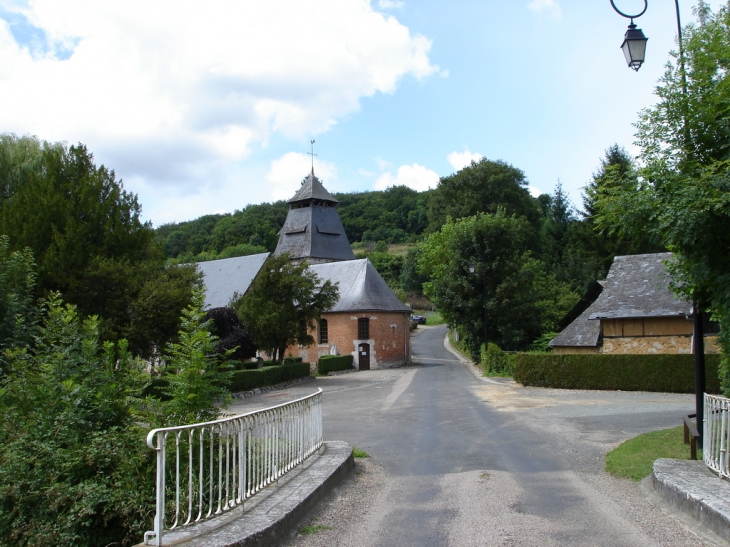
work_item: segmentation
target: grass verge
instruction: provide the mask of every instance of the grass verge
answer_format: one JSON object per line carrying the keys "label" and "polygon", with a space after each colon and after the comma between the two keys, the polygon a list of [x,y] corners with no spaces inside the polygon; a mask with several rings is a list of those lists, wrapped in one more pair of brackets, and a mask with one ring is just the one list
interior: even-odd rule
{"label": "grass verge", "polygon": [[[614,476],[631,478],[631,480],[638,481],[651,474],[653,464],[656,459],[663,458],[683,459],[688,460],[690,456],[690,446],[683,443],[683,426],[642,434],[626,441],[607,454],[605,469]],[[701,451],[698,450],[698,459],[702,458]]]}
{"label": "grass verge", "polygon": [[436,326],[440,325],[444,323],[444,321],[440,313],[441,312],[426,312],[426,325],[431,326]]}
{"label": "grass verge", "polygon": [[448,334],[449,344],[450,342],[451,347],[467,359],[471,359],[469,350],[466,345],[463,341],[455,341],[453,331],[450,330]]}
{"label": "grass verge", "polygon": [[356,447],[353,447],[353,457],[356,458],[370,458],[369,454],[362,450]]}

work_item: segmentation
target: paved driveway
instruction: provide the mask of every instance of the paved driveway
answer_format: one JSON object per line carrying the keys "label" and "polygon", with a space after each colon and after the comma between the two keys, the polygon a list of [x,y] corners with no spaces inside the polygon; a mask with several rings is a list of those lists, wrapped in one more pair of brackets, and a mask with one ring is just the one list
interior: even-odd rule
{"label": "paved driveway", "polygon": [[325,439],[344,440],[368,452],[372,458],[360,462],[358,473],[312,516],[313,524],[327,527],[316,534],[293,537],[289,545],[354,546],[475,546],[480,545],[599,546],[708,545],[644,499],[636,483],[615,479],[603,471],[605,453],[622,441],[641,432],[679,425],[683,414],[693,411],[692,395],[555,390],[522,387],[511,382],[493,382],[479,378],[442,346],[446,328],[423,329],[412,341],[416,366],[393,370],[360,372],[322,379],[246,401],[235,410],[279,402],[324,388]]}

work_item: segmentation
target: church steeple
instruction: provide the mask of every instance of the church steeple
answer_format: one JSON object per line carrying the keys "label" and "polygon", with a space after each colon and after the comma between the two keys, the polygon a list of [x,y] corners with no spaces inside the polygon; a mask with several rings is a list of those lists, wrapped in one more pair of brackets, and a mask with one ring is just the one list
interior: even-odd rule
{"label": "church steeple", "polygon": [[311,263],[320,263],[355,259],[337,211],[338,202],[324,187],[311,169],[312,173],[307,177],[298,191],[288,202],[290,206],[286,221],[279,233],[279,241],[274,254],[287,252],[295,259],[306,259]]}

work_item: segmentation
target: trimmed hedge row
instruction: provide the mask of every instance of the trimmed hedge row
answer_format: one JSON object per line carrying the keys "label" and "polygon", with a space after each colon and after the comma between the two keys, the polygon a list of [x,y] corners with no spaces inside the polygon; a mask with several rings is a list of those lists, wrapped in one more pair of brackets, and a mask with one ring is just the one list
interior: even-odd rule
{"label": "trimmed hedge row", "polygon": [[[693,355],[685,354],[662,355],[658,354],[643,355],[625,354],[617,355],[595,354],[536,354],[522,353],[516,355],[513,373],[514,380],[526,386],[547,387],[569,389],[582,389],[694,393],[694,366]],[[721,394],[718,376],[718,369],[721,355],[709,354],[705,356],[706,370],[706,392]]]}
{"label": "trimmed hedge row", "polygon": [[[235,365],[236,370],[250,370],[258,368],[258,364],[256,360],[252,361],[245,361],[239,362]],[[303,362],[303,357],[298,357],[289,356],[285,357],[282,364],[287,365],[301,363]],[[276,366],[275,361],[271,360],[263,360],[263,366],[265,367]]]}
{"label": "trimmed hedge row", "polygon": [[318,374],[325,375],[331,372],[346,370],[352,369],[354,360],[352,355],[332,356],[334,355],[326,355],[320,357],[318,361]]}
{"label": "trimmed hedge row", "polygon": [[288,364],[277,366],[266,366],[260,369],[240,370],[233,372],[231,384],[231,392],[249,391],[256,388],[268,386],[308,376],[310,373],[310,368],[309,363],[288,363]]}

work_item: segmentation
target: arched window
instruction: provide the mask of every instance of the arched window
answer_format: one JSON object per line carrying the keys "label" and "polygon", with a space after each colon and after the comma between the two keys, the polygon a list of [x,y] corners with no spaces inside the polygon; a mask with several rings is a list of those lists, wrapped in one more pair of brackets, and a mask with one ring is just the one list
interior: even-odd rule
{"label": "arched window", "polygon": [[328,344],[328,323],[326,319],[322,318],[319,321],[319,344]]}
{"label": "arched window", "polygon": [[366,340],[370,338],[369,327],[369,318],[358,318],[358,340]]}

